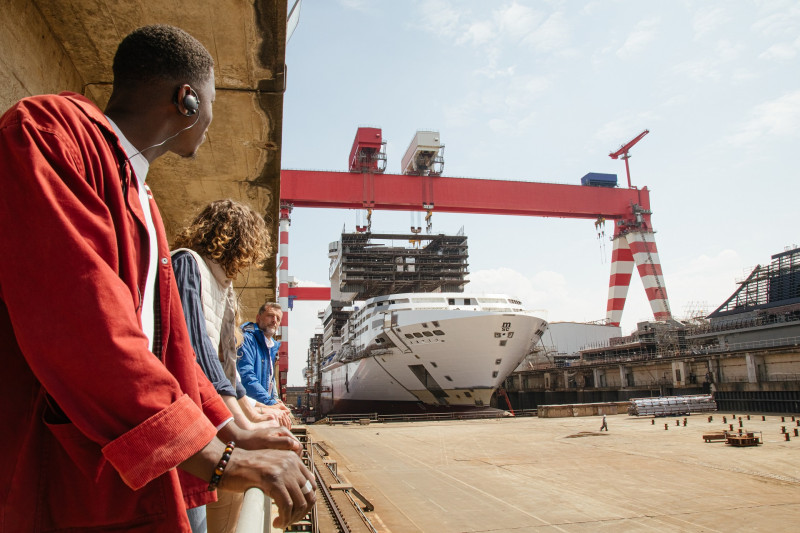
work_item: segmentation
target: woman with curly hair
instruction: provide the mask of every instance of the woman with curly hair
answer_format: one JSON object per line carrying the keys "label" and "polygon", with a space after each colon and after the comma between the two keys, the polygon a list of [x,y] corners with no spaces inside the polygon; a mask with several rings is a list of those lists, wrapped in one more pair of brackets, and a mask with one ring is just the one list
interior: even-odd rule
{"label": "woman with curly hair", "polygon": [[[231,200],[220,200],[208,204],[187,228],[177,236],[175,243],[178,248],[172,252],[172,264],[191,341],[200,366],[234,416],[218,429],[225,439],[239,442],[243,438],[240,431],[269,433],[279,426],[278,413],[271,409],[260,415],[254,410],[236,373],[236,350],[241,341],[241,333],[237,325],[238,306],[232,279],[249,268],[261,266],[270,251],[271,241],[264,219],[248,206]],[[206,505],[208,532],[230,531],[235,528],[242,494],[220,493],[218,502]]]}

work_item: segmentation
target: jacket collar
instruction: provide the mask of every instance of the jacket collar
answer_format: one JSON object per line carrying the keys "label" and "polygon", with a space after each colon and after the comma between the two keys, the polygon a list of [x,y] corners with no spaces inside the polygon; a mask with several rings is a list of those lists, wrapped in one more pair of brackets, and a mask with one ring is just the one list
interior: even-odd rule
{"label": "jacket collar", "polygon": [[[264,342],[264,346],[266,346],[265,341],[266,337],[263,332],[258,326],[255,322],[247,322],[241,326],[243,330],[248,331],[246,330],[254,331],[256,335],[260,336],[260,342]],[[278,348],[282,342],[272,338],[274,344],[272,348],[274,350]]]}

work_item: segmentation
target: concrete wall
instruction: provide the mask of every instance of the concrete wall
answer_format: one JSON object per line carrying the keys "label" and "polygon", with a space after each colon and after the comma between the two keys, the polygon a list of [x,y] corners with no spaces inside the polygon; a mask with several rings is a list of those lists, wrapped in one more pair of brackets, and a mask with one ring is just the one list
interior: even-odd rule
{"label": "concrete wall", "polygon": [[84,83],[70,59],[47,25],[38,9],[29,0],[2,0],[0,8],[0,49],[4,51],[0,55],[0,114],[23,97],[39,94],[58,93],[66,90],[80,92]]}
{"label": "concrete wall", "polygon": [[[235,281],[237,292],[241,291],[242,319],[251,320],[264,300],[275,300],[278,202],[275,193],[279,188],[280,147],[286,3],[276,0],[194,2],[191,11],[202,15],[188,17],[180,4],[171,5],[155,0],[142,0],[124,8],[96,0],[65,1],[37,0],[1,0],[0,8],[0,114],[20,99],[28,96],[69,91],[83,94],[103,108],[110,93],[110,64],[120,39],[132,29],[143,24],[161,22],[179,25],[205,43],[216,59],[218,88],[214,120],[210,132],[212,139],[190,163],[172,154],[162,157],[152,165],[147,180],[155,194],[170,240],[208,201],[220,198],[235,198],[266,214],[272,229],[274,254],[267,260],[264,269],[252,269]],[[224,41],[216,38],[215,32],[228,37]],[[246,90],[258,86],[260,91]]]}

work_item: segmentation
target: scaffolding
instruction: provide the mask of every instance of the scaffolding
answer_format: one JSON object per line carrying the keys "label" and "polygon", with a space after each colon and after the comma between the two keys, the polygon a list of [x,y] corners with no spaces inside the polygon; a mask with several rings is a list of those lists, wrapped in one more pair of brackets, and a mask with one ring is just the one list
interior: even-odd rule
{"label": "scaffolding", "polygon": [[749,312],[781,305],[788,305],[800,303],[800,248],[794,248],[772,256],[772,262],[766,266],[758,265],[745,280],[741,282],[739,287],[732,296],[708,317],[712,320],[731,315]]}
{"label": "scaffolding", "polygon": [[[338,274],[339,290],[342,294],[351,293],[354,300],[363,300],[377,296],[407,292],[463,292],[468,272],[468,252],[467,237],[463,235],[445,235],[354,233],[342,233],[338,255],[331,268]],[[395,242],[420,242],[420,247],[396,246]],[[336,276],[331,276],[332,283]]]}

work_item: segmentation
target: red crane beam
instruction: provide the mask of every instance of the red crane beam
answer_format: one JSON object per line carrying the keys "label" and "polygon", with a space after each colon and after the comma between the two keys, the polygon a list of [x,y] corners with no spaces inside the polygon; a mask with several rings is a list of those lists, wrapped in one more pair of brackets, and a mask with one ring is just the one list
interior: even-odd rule
{"label": "red crane beam", "polygon": [[357,209],[366,208],[390,210],[419,211],[433,209],[437,212],[470,213],[594,219],[601,217],[608,219],[634,219],[633,204],[647,212],[650,207],[648,188],[616,188],[500,180],[384,174],[367,174],[344,172],[297,170],[281,170],[281,200],[296,207],[339,208]]}

